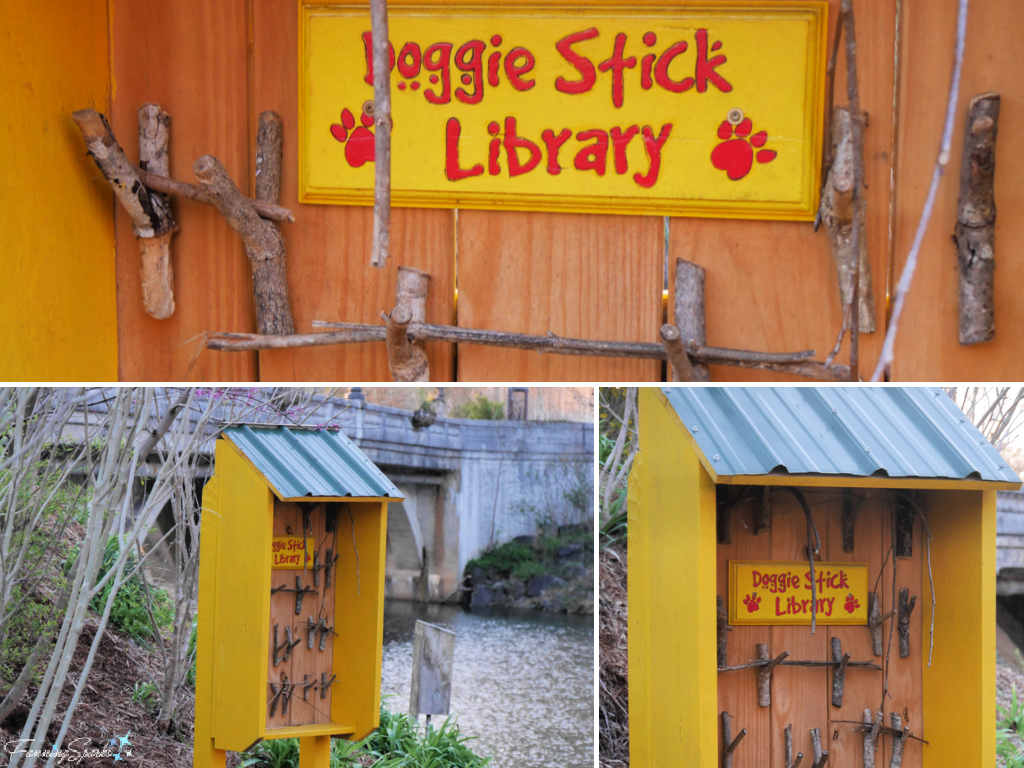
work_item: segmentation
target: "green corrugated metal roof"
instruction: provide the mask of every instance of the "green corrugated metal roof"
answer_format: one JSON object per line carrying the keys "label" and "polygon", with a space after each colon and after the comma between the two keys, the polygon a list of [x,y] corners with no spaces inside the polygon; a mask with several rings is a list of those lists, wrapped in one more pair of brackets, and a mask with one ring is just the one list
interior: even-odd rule
{"label": "green corrugated metal roof", "polygon": [[308,497],[346,497],[401,498],[402,494],[375,464],[348,438],[340,430],[309,429],[278,426],[270,427],[244,425],[226,428],[224,434],[260,471],[281,499]]}
{"label": "green corrugated metal roof", "polygon": [[1020,483],[1020,479],[983,435],[940,388],[861,386],[847,387],[662,387],[667,399],[718,475],[809,474],[872,477],[947,479]]}

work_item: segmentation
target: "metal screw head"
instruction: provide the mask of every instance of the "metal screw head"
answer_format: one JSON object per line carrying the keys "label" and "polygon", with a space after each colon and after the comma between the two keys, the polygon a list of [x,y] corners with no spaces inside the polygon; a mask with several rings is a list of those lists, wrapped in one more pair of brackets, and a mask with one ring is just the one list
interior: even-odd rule
{"label": "metal screw head", "polygon": [[832,412],[835,414],[838,414],[838,408],[834,408],[836,407],[832,408]]}
{"label": "metal screw head", "polygon": [[367,101],[362,104],[362,112],[366,115],[370,117],[374,117],[374,103],[371,99]]}
{"label": "metal screw head", "polygon": [[714,462],[715,461],[719,461],[720,460],[720,456],[717,454],[716,453],[713,457]]}
{"label": "metal screw head", "polygon": [[866,453],[871,453],[871,451],[870,447],[866,447],[868,448],[865,448]]}
{"label": "metal screw head", "polygon": [[693,426],[691,430],[695,433],[699,431],[699,427],[697,426]]}
{"label": "metal screw head", "polygon": [[744,111],[738,108],[733,108],[727,114],[727,121],[733,125],[737,125],[744,120]]}

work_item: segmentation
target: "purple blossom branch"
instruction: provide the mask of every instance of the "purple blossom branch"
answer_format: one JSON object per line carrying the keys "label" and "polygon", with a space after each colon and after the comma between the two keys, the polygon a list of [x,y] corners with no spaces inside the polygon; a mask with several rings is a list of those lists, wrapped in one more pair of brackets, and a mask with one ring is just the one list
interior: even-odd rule
{"label": "purple blossom branch", "polygon": [[933,210],[940,182],[949,160],[959,89],[965,44],[968,4],[968,0],[959,1],[955,56],[941,147],[925,203],[913,242],[897,287],[893,310],[880,358],[871,380],[875,382],[881,381],[884,374],[891,372],[896,337],[903,306],[915,272],[919,253]]}

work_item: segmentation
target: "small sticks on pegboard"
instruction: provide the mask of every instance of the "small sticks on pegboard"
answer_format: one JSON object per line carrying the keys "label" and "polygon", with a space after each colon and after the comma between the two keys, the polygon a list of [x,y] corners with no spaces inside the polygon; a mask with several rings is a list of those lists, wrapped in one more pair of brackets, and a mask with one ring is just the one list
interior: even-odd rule
{"label": "small sticks on pegboard", "polygon": [[727,711],[723,711],[721,714],[723,733],[723,741],[722,768],[732,768],[734,753],[739,744],[747,733],[746,727],[740,731],[734,739],[732,737],[732,730],[730,721],[730,717]]}

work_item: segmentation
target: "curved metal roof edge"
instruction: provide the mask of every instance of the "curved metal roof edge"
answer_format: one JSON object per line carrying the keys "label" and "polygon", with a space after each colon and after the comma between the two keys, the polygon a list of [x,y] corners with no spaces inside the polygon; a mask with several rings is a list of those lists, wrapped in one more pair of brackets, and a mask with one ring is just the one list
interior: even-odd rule
{"label": "curved metal roof edge", "polygon": [[[660,386],[659,390],[663,403],[675,418],[681,431],[714,481],[719,484],[768,484],[823,485],[822,480],[837,480],[851,486],[891,487],[908,486],[923,488],[1017,490],[1022,487],[1022,481],[1008,464],[1003,463],[1004,473],[1014,478],[983,478],[980,470],[973,470],[963,477],[955,477],[947,475],[893,474],[882,468],[870,474],[815,472],[791,473],[778,470],[780,464],[767,471],[723,473],[714,467],[716,456],[709,457],[687,424],[673,399],[673,393],[691,390],[721,389],[726,390],[760,390],[779,389],[774,387],[696,387]],[[960,409],[947,397],[948,407],[962,415]],[[959,420],[981,435],[975,426],[964,417]],[[840,387],[798,387],[802,389],[828,390]],[[999,456],[995,448],[986,440],[984,446]],[[946,436],[951,448],[956,445]],[[891,389],[912,389],[907,387],[891,387]],[[862,386],[856,389],[869,389]]]}

